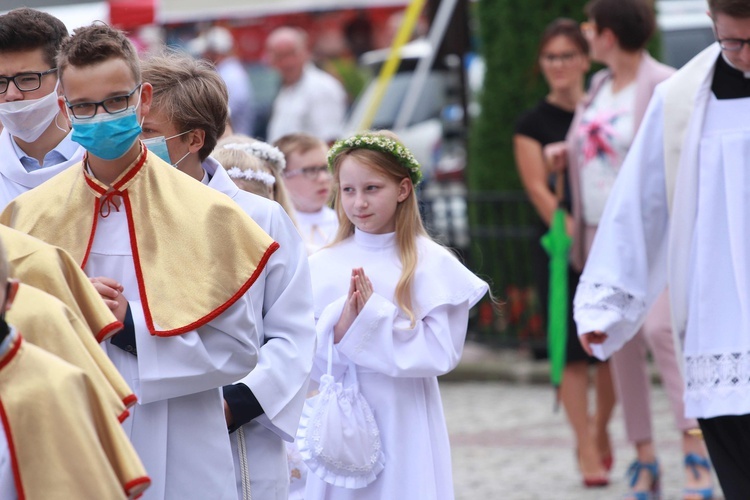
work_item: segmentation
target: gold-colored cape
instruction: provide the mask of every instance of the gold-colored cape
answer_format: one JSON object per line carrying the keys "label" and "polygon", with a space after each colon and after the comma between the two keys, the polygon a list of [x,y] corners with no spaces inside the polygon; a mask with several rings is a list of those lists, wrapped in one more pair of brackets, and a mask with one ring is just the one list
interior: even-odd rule
{"label": "gold-colored cape", "polygon": [[82,371],[24,340],[18,333],[8,350],[0,356],[0,412],[10,451],[15,484],[19,499],[35,500],[74,499],[112,499],[133,498],[143,492],[150,484],[150,480],[120,424],[99,399],[87,375]]}
{"label": "gold-colored cape", "polygon": [[113,209],[111,199],[113,194],[121,197],[122,203],[118,209],[126,211],[136,275],[147,325],[152,335],[173,336],[198,328],[215,318],[243,296],[261,273],[268,259],[279,246],[227,196],[209,188],[170,166],[142,147],[142,154],[112,184],[111,190],[87,172],[83,162],[73,166],[36,188],[21,195],[8,205],[0,217],[0,222],[67,250],[84,269],[92,246],[100,210],[103,217]]}
{"label": "gold-colored cape", "polygon": [[9,263],[9,274],[20,281],[53,295],[64,303],[84,321],[97,340],[101,341],[111,336],[123,327],[104,302],[83,271],[67,252],[7,226],[0,225],[0,237],[6,250]]}
{"label": "gold-colored cape", "polygon": [[11,308],[7,314],[7,321],[24,333],[24,338],[33,344],[79,368],[88,375],[101,400],[121,422],[129,415],[127,408],[133,405],[138,399],[81,320],[63,303],[51,295],[28,285],[20,284]]}

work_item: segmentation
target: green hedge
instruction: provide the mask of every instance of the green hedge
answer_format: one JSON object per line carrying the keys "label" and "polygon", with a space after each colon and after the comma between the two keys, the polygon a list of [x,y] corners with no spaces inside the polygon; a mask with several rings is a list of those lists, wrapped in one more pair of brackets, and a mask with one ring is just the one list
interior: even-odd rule
{"label": "green hedge", "polygon": [[514,163],[512,148],[512,136],[515,122],[520,113],[534,104],[548,91],[536,64],[539,37],[548,23],[558,17],[569,17],[580,21],[584,20],[583,8],[587,0],[480,0],[476,7],[481,49],[486,65],[486,71],[483,89],[480,96],[481,114],[472,125],[469,139],[470,161],[468,176],[470,189],[479,190],[513,190],[522,188]]}

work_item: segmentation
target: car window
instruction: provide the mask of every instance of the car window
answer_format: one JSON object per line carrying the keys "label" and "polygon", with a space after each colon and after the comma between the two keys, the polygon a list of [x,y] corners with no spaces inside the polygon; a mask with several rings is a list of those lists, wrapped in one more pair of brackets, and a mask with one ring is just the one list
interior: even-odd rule
{"label": "car window", "polygon": [[699,52],[713,43],[715,39],[711,28],[692,28],[690,29],[666,30],[662,31],[663,62],[678,69]]}
{"label": "car window", "polygon": [[[409,126],[430,119],[439,117],[445,101],[446,74],[440,71],[434,71],[429,74],[424,86],[420,93],[417,105],[409,122]],[[385,128],[391,129],[401,109],[414,72],[400,72],[395,75],[391,81],[370,128],[380,129]],[[376,86],[376,78],[368,86],[352,107],[352,113],[350,119],[351,126],[356,127],[360,124],[365,112],[365,104],[371,100]]]}

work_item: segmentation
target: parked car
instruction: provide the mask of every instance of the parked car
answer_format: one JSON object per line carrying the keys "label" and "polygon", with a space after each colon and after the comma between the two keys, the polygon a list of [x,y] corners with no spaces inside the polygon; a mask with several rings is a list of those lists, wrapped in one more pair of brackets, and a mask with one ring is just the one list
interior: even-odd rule
{"label": "parked car", "polygon": [[657,5],[657,20],[662,39],[662,59],[666,64],[679,68],[700,51],[715,41],[711,20],[707,14],[707,5],[705,0],[658,0]]}

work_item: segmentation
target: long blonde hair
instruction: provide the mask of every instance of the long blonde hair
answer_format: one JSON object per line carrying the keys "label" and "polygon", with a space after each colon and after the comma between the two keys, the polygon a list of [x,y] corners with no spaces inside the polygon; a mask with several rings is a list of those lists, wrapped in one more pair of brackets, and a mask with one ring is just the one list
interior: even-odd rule
{"label": "long blonde hair", "polygon": [[[418,261],[417,239],[421,236],[429,238],[420,216],[416,194],[412,184],[408,197],[398,204],[394,217],[396,221],[395,230],[396,241],[402,266],[402,271],[395,290],[396,305],[407,315],[413,328],[416,323],[416,318],[413,308],[412,285]],[[339,219],[339,228],[331,245],[342,241],[354,234],[354,225],[345,214],[341,200],[339,174],[341,164],[345,157],[349,157],[387,176],[398,184],[405,178],[410,179],[407,171],[391,154],[354,147],[342,151],[333,161],[333,170],[335,189],[334,207]],[[389,131],[378,131],[370,134],[385,136],[400,142],[397,136]]]}

